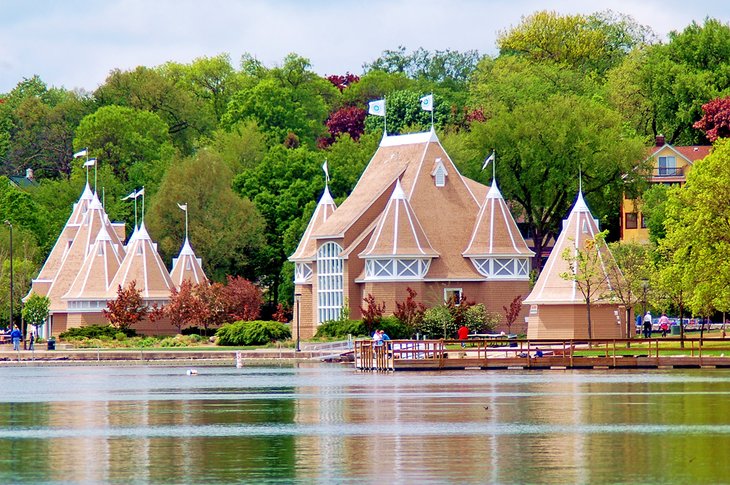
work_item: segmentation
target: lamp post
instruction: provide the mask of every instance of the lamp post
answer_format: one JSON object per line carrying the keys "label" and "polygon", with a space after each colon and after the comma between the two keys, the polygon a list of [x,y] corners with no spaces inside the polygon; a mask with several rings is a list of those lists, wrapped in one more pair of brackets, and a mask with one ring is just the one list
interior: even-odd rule
{"label": "lamp post", "polygon": [[642,331],[643,329],[643,324],[644,318],[646,314],[647,308],[647,291],[649,284],[649,280],[646,278],[642,278],[641,282],[641,286],[643,290],[643,299],[642,320],[641,318],[642,324]]}
{"label": "lamp post", "polygon": [[300,297],[303,295],[300,293],[295,293],[296,313],[296,346],[295,348],[296,352],[300,352]]}
{"label": "lamp post", "polygon": [[13,321],[13,301],[14,297],[13,278],[14,280],[13,271],[13,225],[7,219],[3,222],[9,227],[10,235],[10,242],[9,246],[10,250],[10,310],[10,328],[12,331]]}

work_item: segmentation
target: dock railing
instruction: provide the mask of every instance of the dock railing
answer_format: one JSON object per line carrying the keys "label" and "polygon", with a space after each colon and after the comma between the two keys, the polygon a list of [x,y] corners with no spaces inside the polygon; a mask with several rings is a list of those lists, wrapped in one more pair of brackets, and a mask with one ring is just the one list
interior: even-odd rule
{"label": "dock railing", "polygon": [[420,340],[388,340],[381,343],[370,340],[358,340],[354,342],[354,357],[356,369],[392,371],[398,369],[479,367],[484,368],[500,368],[513,366],[525,368],[566,367],[646,367],[677,366],[730,366],[730,341],[720,338],[677,338],[667,337],[646,339],[582,339],[578,340],[544,339],[537,340],[519,339]]}

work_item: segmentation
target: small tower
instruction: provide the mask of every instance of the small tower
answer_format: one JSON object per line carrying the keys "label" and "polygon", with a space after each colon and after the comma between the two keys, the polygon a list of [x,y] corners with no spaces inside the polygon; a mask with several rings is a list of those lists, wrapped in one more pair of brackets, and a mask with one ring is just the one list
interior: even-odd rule
{"label": "small tower", "polygon": [[[585,300],[576,282],[564,279],[559,275],[570,271],[569,262],[562,257],[566,250],[574,252],[583,247],[586,240],[594,238],[599,232],[598,222],[592,215],[582,196],[580,191],[568,218],[563,221],[563,228],[549,257],[532,291],[524,303],[529,306],[527,339],[588,339],[588,330]],[[610,288],[620,282],[613,281],[614,275],[620,275],[620,271],[607,271],[607,267],[617,265],[607,245],[604,243],[598,250],[606,280],[606,295],[599,298],[591,304],[592,338],[623,338],[625,326],[620,322],[623,314],[618,304],[609,298]]]}

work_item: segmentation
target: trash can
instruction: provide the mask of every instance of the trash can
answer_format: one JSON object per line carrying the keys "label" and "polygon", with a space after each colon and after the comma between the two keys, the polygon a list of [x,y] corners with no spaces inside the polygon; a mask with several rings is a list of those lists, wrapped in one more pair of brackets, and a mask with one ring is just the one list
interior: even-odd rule
{"label": "trash can", "polygon": [[47,340],[47,350],[55,350],[56,341],[55,338],[52,337]]}
{"label": "trash can", "polygon": [[671,335],[681,335],[681,329],[680,325],[672,325],[671,328]]}

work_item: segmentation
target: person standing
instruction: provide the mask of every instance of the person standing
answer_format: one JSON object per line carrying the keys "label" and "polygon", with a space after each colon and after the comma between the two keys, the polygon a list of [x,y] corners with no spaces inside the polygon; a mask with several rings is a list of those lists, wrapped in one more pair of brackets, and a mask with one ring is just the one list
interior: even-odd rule
{"label": "person standing", "polygon": [[669,320],[665,313],[662,313],[662,315],[660,318],[658,323],[659,323],[662,334],[662,337],[666,337],[669,326],[670,321]]}
{"label": "person standing", "polygon": [[469,329],[464,325],[462,325],[457,331],[457,335],[458,339],[462,341],[461,343],[461,347],[464,348],[466,346],[464,341],[468,339]]}
{"label": "person standing", "polygon": [[15,325],[10,335],[11,339],[13,343],[13,350],[15,351],[19,351],[19,346],[22,335],[17,325]]}
{"label": "person standing", "polygon": [[651,338],[652,328],[652,317],[650,311],[647,311],[645,315],[644,314],[643,325],[644,337],[647,338]]}

